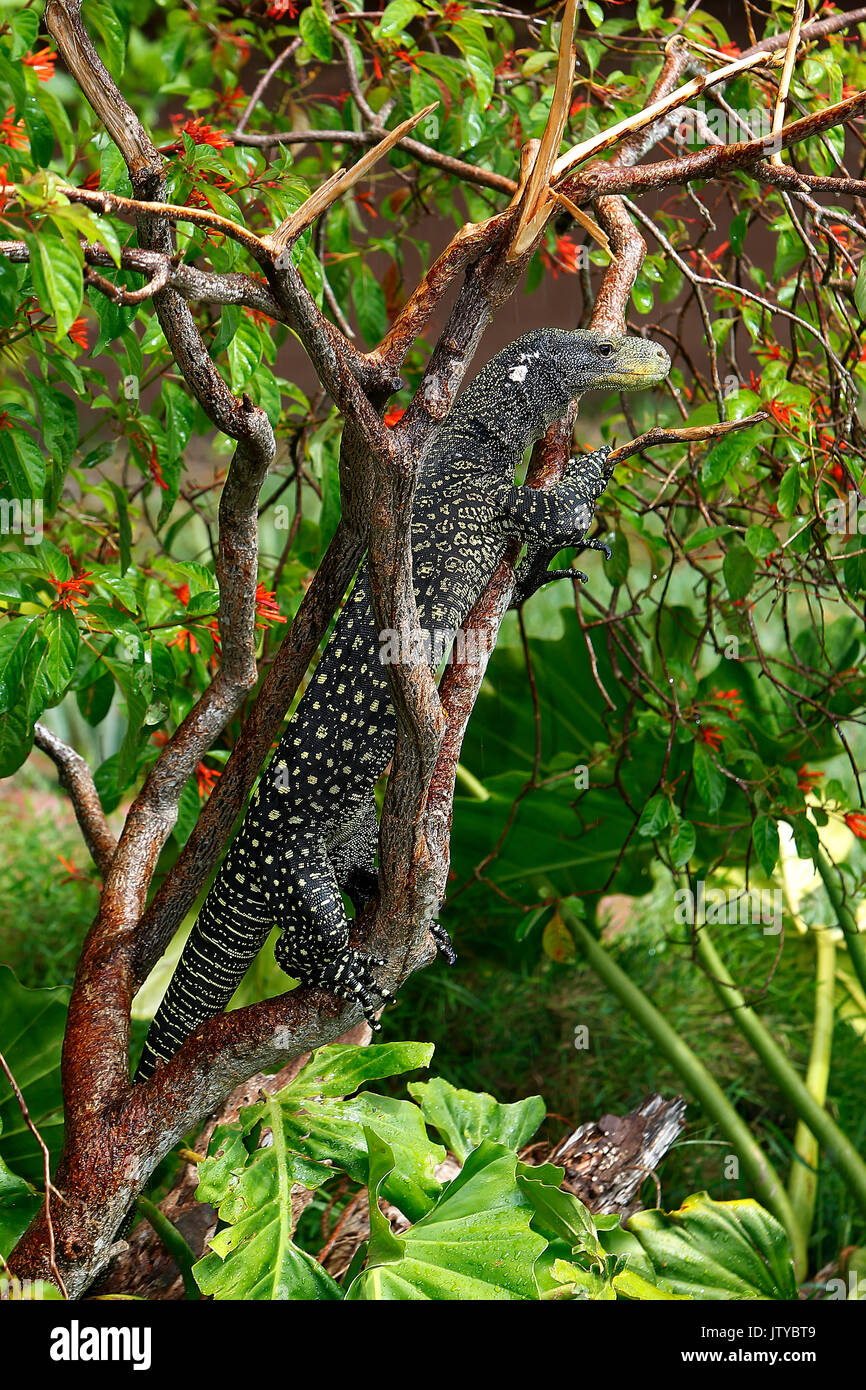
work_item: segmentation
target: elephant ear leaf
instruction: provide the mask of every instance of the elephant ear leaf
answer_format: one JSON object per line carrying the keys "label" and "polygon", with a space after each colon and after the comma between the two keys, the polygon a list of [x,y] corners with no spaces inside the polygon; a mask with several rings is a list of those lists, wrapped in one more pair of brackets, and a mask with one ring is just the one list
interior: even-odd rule
{"label": "elephant ear leaf", "polygon": [[501,1104],[487,1093],[459,1090],[439,1077],[428,1082],[411,1083],[407,1089],[420,1106],[425,1121],[436,1129],[445,1145],[461,1162],[485,1140],[501,1144],[514,1151],[521,1149],[534,1134],[546,1116],[546,1106],[541,1096],[533,1096],[511,1104]]}
{"label": "elephant ear leaf", "polygon": [[486,1141],[467,1158],[459,1175],[447,1185],[432,1210],[411,1228],[395,1236],[379,1209],[377,1198],[395,1162],[390,1147],[371,1132],[367,1134],[370,1157],[369,1191],[371,1234],[367,1268],[353,1281],[346,1298],[353,1301],[451,1301],[536,1300],[539,1295],[534,1265],[548,1243],[529,1226],[535,1210],[523,1194],[517,1178],[518,1156],[503,1146]]}
{"label": "elephant ear leaf", "polygon": [[778,1221],[751,1198],[717,1203],[703,1192],[688,1197],[681,1208],[670,1213],[653,1210],[636,1213],[629,1222],[629,1231],[639,1241],[653,1265],[661,1287],[693,1299],[732,1300],[797,1300],[797,1286],[786,1234]]}

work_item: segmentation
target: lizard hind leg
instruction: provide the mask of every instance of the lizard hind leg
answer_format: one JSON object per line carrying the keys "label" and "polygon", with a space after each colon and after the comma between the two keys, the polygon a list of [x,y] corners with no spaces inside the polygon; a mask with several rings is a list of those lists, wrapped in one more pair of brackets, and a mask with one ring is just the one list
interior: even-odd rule
{"label": "lizard hind leg", "polygon": [[380,958],[359,951],[349,946],[349,926],[336,875],[321,836],[310,829],[289,845],[281,846],[281,862],[269,900],[281,934],[274,946],[274,955],[279,967],[304,985],[326,989],[349,1001],[359,1003],[368,1022],[377,1032],[380,1026],[376,1014],[382,1002],[392,998],[391,992],[376,982],[374,970],[386,964]]}

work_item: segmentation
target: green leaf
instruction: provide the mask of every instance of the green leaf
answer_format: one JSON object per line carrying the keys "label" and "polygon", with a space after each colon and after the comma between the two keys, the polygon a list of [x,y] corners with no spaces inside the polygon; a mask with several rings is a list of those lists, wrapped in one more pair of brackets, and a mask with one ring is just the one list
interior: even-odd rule
{"label": "green leaf", "polygon": [[387,330],[387,315],[385,295],[379,282],[367,265],[363,264],[352,282],[351,290],[352,298],[361,332],[367,344],[371,348],[378,344]]}
{"label": "green leaf", "polygon": [[[60,1057],[69,993],[67,988],[29,990],[22,987],[9,967],[0,966],[0,1035],[6,1060],[24,1097],[32,1119],[50,1150],[53,1165],[59,1155],[63,1130],[62,1097],[60,1078]],[[21,1115],[17,1100],[4,1076],[0,1073],[0,1156],[17,1174],[38,1185],[44,1180],[43,1155]]]}
{"label": "green leaf", "polygon": [[732,544],[726,553],[723,565],[723,571],[729,594],[732,600],[741,600],[748,595],[754,578],[756,567],[755,558],[745,546],[740,544]]}
{"label": "green leaf", "polygon": [[312,0],[311,4],[301,12],[299,26],[301,36],[312,54],[323,62],[330,62],[332,57],[332,42],[329,22],[319,0]]}
{"label": "green leaf", "polygon": [[0,1157],[0,1257],[6,1259],[43,1202],[31,1184],[14,1174]]}
{"label": "green leaf", "polygon": [[861,260],[854,288],[854,298],[856,307],[861,320],[866,320],[866,260]]}
{"label": "green leaf", "polygon": [[745,544],[751,555],[758,559],[763,558],[772,553],[778,547],[778,540],[772,529],[763,525],[755,524],[748,527],[745,534]]}
{"label": "green leaf", "polygon": [[32,276],[35,290],[43,309],[52,312],[56,320],[55,340],[61,339],[67,332],[81,311],[83,296],[83,254],[80,247],[56,236],[30,234],[26,239],[30,249]]}
{"label": "green leaf", "polygon": [[756,817],[752,827],[752,841],[759,863],[767,878],[771,877],[779,856],[779,835],[776,822],[770,817],[762,813]]}
{"label": "green leaf", "polygon": [[734,466],[743,467],[749,463],[757,447],[758,431],[757,426],[741,431],[733,431],[725,435],[706,455],[702,464],[702,483],[708,487],[715,486],[723,480]]}
{"label": "green leaf", "polygon": [[696,833],[694,825],[689,821],[683,820],[674,828],[670,836],[669,849],[674,868],[681,868],[688,863],[694,853],[696,845]]}
{"label": "green leaf", "polygon": [[688,1198],[680,1209],[667,1215],[657,1210],[639,1212],[630,1218],[629,1228],[653,1263],[661,1287],[696,1300],[797,1300],[797,1287],[785,1232],[777,1220],[750,1198],[718,1203],[702,1192]]}
{"label": "green leaf", "polygon": [[[236,392],[241,391],[248,383],[261,362],[262,348],[261,336],[253,321],[244,315],[240,320],[236,332],[228,346],[227,353],[231,376],[231,387]],[[180,428],[176,418],[174,422],[176,430]]]}
{"label": "green leaf", "polygon": [[21,429],[0,431],[0,474],[6,481],[11,498],[21,504],[28,500],[41,499],[45,484],[45,466],[44,455],[30,436]]}
{"label": "green leaf", "polygon": [[495,78],[493,63],[491,59],[486,36],[482,24],[476,19],[462,18],[451,28],[449,37],[463,55],[471,76],[481,110],[484,111],[488,106],[492,97]]}
{"label": "green leaf", "polygon": [[604,571],[606,578],[613,588],[623,583],[627,575],[630,563],[629,545],[626,535],[618,529],[610,542],[611,556],[605,564]]}
{"label": "green leaf", "polygon": [[707,745],[697,740],[693,747],[693,770],[698,793],[710,813],[717,811],[724,800],[726,789],[726,780],[715,763]]}
{"label": "green leaf", "polygon": [[79,648],[79,637],[78,626],[74,615],[69,609],[53,608],[46,613],[42,621],[42,631],[48,639],[48,650],[46,662],[46,671],[56,700],[60,698],[68,685],[76,666]]}
{"label": "green leaf", "polygon": [[538,1299],[538,1289],[533,1266],[548,1242],[529,1227],[534,1210],[517,1180],[518,1157],[508,1149],[486,1141],[466,1158],[462,1171],[447,1187],[430,1213],[398,1237],[384,1229],[376,1198],[385,1187],[394,1159],[387,1144],[370,1134],[370,1204],[371,1238],[368,1266],[352,1284],[346,1296],[350,1301],[486,1301]]}
{"label": "green leaf", "polygon": [[391,0],[385,9],[381,19],[375,31],[376,37],[394,37],[401,34],[406,30],[413,19],[424,14],[424,8],[413,0]]}
{"label": "green leaf", "polygon": [[332,1045],[317,1049],[307,1064],[280,1094],[299,1103],[310,1097],[335,1098],[350,1095],[366,1082],[383,1079],[428,1066],[433,1055],[434,1044],[403,1041],[366,1046]]}
{"label": "green leaf", "polygon": [[210,1239],[211,1252],[193,1266],[193,1274],[202,1292],[218,1300],[336,1300],[342,1298],[342,1290],[315,1259],[293,1242],[292,1188],[297,1185],[312,1191],[330,1176],[326,1170],[316,1170],[289,1150],[281,1123],[278,1102],[273,1096],[260,1108],[271,1127],[271,1145],[249,1154],[237,1132],[219,1136],[216,1157],[201,1165],[203,1181],[198,1190],[200,1201],[214,1198],[213,1179],[215,1164],[232,1164],[225,1187],[228,1196],[218,1206],[220,1217],[231,1224]]}
{"label": "green leaf", "polygon": [[0,712],[4,713],[12,707],[17,698],[24,664],[36,631],[33,617],[28,615],[5,621],[0,628]]}
{"label": "green leaf", "polygon": [[792,463],[786,470],[779,489],[778,504],[779,514],[786,520],[790,519],[796,512],[800,494],[800,475],[798,466]]}
{"label": "green leaf", "polygon": [[533,1096],[511,1104],[500,1103],[487,1093],[459,1090],[441,1078],[435,1078],[428,1082],[409,1083],[408,1091],[421,1107],[424,1118],[438,1133],[444,1144],[461,1162],[486,1139],[516,1151],[523,1147],[537,1130],[547,1113],[543,1097]]}
{"label": "green leaf", "polygon": [[643,809],[637,825],[637,833],[642,836],[654,837],[660,834],[663,829],[669,825],[671,817],[671,804],[667,797],[661,793],[649,798]]}

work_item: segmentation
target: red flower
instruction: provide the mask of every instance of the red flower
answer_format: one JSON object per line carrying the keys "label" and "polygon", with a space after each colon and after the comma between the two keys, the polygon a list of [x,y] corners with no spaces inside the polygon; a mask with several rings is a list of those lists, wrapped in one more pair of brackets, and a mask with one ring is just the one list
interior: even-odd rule
{"label": "red flower", "polygon": [[188,644],[190,654],[195,655],[199,650],[197,641],[194,635],[186,628],[182,628],[176,637],[170,640],[167,644],[169,647],[176,646],[182,651],[186,649]]}
{"label": "red flower", "polygon": [[732,719],[738,718],[744,702],[737,689],[726,690],[716,687],[713,691],[714,700],[708,703],[717,703],[722,702],[721,706]]}
{"label": "red flower", "polygon": [[544,265],[552,271],[555,279],[560,269],[569,274],[577,274],[580,267],[579,259],[581,250],[569,237],[557,237],[555,241],[555,250],[551,255],[546,246],[541,249],[541,258]]}
{"label": "red flower", "polygon": [[55,65],[58,54],[47,45],[37,51],[26,54],[21,60],[26,65],[32,67],[39,81],[48,82],[54,75]]}
{"label": "red flower", "polygon": [[389,427],[396,425],[405,414],[405,408],[394,406],[388,409],[383,418],[385,425]]}
{"label": "red flower", "polygon": [[741,54],[741,50],[735,42],[729,41],[728,43],[719,46],[717,51],[732,58],[738,58]]}
{"label": "red flower", "polygon": [[360,206],[364,208],[372,217],[377,218],[379,214],[374,207],[372,203],[372,191],[367,191],[357,190],[353,196],[354,201]]}
{"label": "red flower", "polygon": [[698,734],[699,739],[711,747],[714,751],[718,751],[725,736],[716,726],[710,725],[705,725],[699,729]]}
{"label": "red flower", "polygon": [[199,795],[203,798],[210,794],[215,784],[216,780],[221,774],[221,770],[207,767],[203,762],[200,762],[195,770],[195,774]]}
{"label": "red flower", "polygon": [[465,5],[456,0],[448,0],[443,11],[443,18],[448,21],[456,21],[462,15],[465,10]]}
{"label": "red flower", "polygon": [[218,619],[214,617],[208,625],[208,629],[211,634],[215,652],[219,652],[221,646]]}
{"label": "red flower", "polygon": [[800,412],[793,409],[793,407],[783,405],[779,400],[775,398],[768,403],[768,410],[778,422],[787,427],[791,428],[792,418],[800,418]]}
{"label": "red flower", "polygon": [[850,811],[845,814],[844,819],[847,826],[857,838],[866,839],[866,813]]}
{"label": "red flower", "polygon": [[804,766],[798,770],[797,777],[797,787],[801,792],[806,793],[814,790],[814,784],[825,776],[822,772],[812,771]]}
{"label": "red flower", "polygon": [[91,572],[87,571],[81,571],[78,576],[65,581],[59,581],[53,575],[49,573],[49,582],[57,588],[57,598],[52,606],[75,611],[77,605],[87,607],[87,591],[93,585],[94,581],[88,577]]}
{"label": "red flower", "polygon": [[62,855],[58,855],[58,861],[67,872],[65,877],[59,881],[63,884],[74,881],[78,881],[89,883],[90,881],[87,874],[78,870],[75,866],[72,860]]}
{"label": "red flower", "polygon": [[[212,127],[204,122],[203,118],[199,117],[183,119],[180,114],[171,118],[178,136],[188,135],[196,145],[207,145],[218,150],[231,146],[233,140],[223,131]],[[181,139],[172,147],[180,151],[183,147],[183,143]],[[183,125],[178,123],[183,120]]]}
{"label": "red flower", "polygon": [[[257,586],[256,593],[256,612],[259,617],[271,621],[282,623],[286,623],[287,619],[280,614],[276,602],[275,592],[266,590],[264,583],[260,582]],[[264,627],[262,623],[257,627]]]}
{"label": "red flower", "polygon": [[14,425],[7,412],[5,411],[0,414],[0,430],[14,430]]}
{"label": "red flower", "polygon": [[87,321],[83,316],[79,316],[73,323],[68,331],[69,338],[85,351],[89,346]]}
{"label": "red flower", "polygon": [[267,11],[268,16],[274,18],[279,19],[286,15],[292,19],[296,18],[298,14],[298,10],[293,0],[272,0],[268,6]]}
{"label": "red flower", "polygon": [[185,583],[178,588],[172,590],[175,596],[186,606],[189,602],[190,594],[189,583]]}
{"label": "red flower", "polygon": [[168,490],[168,485],[164,480],[161,470],[161,466],[159,462],[156,443],[152,443],[150,449],[148,461],[148,467],[152,480],[160,487],[164,490]]}
{"label": "red flower", "polygon": [[28,138],[23,120],[13,120],[14,106],[9,106],[4,117],[0,123],[0,143],[7,145],[10,149],[20,149],[28,146]]}
{"label": "red flower", "polygon": [[409,65],[413,72],[419,72],[418,65],[413,56],[405,49],[400,48],[395,50],[394,54],[394,58],[403,61]]}
{"label": "red flower", "polygon": [[577,114],[581,111],[588,108],[590,105],[589,101],[578,97],[575,97],[569,109],[569,116],[573,116]]}

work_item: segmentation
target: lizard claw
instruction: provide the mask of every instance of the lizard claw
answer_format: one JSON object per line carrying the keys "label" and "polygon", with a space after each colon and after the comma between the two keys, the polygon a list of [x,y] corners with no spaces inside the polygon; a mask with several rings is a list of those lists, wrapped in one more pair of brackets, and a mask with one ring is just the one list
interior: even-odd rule
{"label": "lizard claw", "polygon": [[445,957],[449,965],[454,965],[457,958],[449,933],[439,922],[434,920],[428,924],[428,930],[438,949]]}

